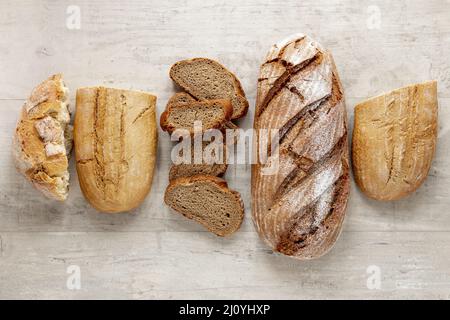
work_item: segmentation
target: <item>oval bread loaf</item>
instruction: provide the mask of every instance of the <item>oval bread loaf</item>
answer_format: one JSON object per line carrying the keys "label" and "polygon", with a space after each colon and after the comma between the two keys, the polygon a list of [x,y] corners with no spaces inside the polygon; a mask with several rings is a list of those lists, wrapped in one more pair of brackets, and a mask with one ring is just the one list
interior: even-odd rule
{"label": "oval bread loaf", "polygon": [[74,127],[74,133],[76,164],[81,190],[86,198],[97,210],[107,212],[121,212],[130,210],[139,206],[150,190],[155,165],[157,148],[156,105],[156,97],[147,93],[99,87],[83,88],[77,91],[76,112]]}
{"label": "oval bread loaf", "polygon": [[359,104],[355,107],[352,146],[352,158],[355,180],[360,189],[371,198],[379,200],[394,200],[402,198],[415,191],[422,183],[426,177],[431,165],[435,150],[437,134],[437,85],[436,80],[404,87],[370,99]]}
{"label": "oval bread loaf", "polygon": [[[279,144],[268,145],[273,154],[265,164],[259,157],[257,164],[252,166],[252,208],[253,220],[260,235],[273,250],[300,259],[309,259],[316,258],[326,253],[334,244],[340,232],[344,218],[349,191],[349,170],[346,113],[343,90],[331,54],[306,35],[294,35],[272,46],[261,68],[258,86],[254,127],[256,131],[258,144],[263,142],[258,139],[262,130],[273,129],[279,131]],[[274,165],[278,160],[278,169],[270,172],[264,170]]]}

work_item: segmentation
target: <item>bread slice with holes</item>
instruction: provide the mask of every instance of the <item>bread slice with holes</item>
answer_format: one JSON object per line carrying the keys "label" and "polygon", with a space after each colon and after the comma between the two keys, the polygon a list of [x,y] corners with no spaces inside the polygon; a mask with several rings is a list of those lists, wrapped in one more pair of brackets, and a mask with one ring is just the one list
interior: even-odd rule
{"label": "bread slice with holes", "polygon": [[68,90],[64,83],[60,74],[55,74],[40,84],[34,89],[22,108],[20,116],[16,129],[13,144],[13,154],[17,170],[31,182],[33,186],[49,198],[63,201],[68,197],[69,182],[68,159],[72,146],[72,127],[69,123],[70,117],[68,106]]}
{"label": "bread slice with holes", "polygon": [[221,100],[196,101],[185,104],[172,104],[161,114],[160,123],[162,129],[170,133],[178,129],[188,130],[192,135],[194,132],[194,121],[200,121],[202,125],[202,132],[211,129],[221,129],[225,123],[230,120],[233,110],[230,101],[221,99]]}
{"label": "bread slice with holes", "polygon": [[173,65],[170,70],[170,76],[173,81],[198,100],[225,99],[230,99],[232,104],[233,110],[232,119],[237,119],[245,116],[248,110],[248,103],[241,85],[237,77],[218,62],[207,58],[193,58],[195,59],[183,60],[178,62]]}
{"label": "bread slice with holes", "polygon": [[239,193],[228,188],[227,183],[222,179],[214,176],[206,175],[198,175],[190,177],[182,177],[174,180],[170,183],[165,192],[164,201],[169,207],[185,216],[199,223],[210,231],[219,236],[226,236],[231,234],[238,230],[243,220],[244,214],[244,205]]}

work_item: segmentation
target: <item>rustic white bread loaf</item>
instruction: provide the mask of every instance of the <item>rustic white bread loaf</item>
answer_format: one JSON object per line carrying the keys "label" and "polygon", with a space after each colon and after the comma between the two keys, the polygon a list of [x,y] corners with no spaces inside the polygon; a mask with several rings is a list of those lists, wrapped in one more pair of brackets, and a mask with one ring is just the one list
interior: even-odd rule
{"label": "rustic white bread loaf", "polygon": [[437,119],[438,105],[436,80],[407,86],[362,102],[355,107],[352,146],[353,171],[356,182],[360,189],[369,197],[379,200],[394,200],[402,198],[414,192],[423,182],[427,176],[431,165],[435,150],[437,135]]}
{"label": "rustic white bread loaf", "polygon": [[140,205],[150,190],[155,166],[157,147],[156,106],[156,97],[148,93],[99,87],[77,89],[76,112],[74,126],[74,133],[76,164],[81,190],[86,198],[97,210],[107,212],[122,212],[131,210]]}
{"label": "rustic white bread loaf", "polygon": [[13,153],[17,169],[39,190],[47,197],[62,201],[67,198],[69,182],[68,159],[72,146],[72,128],[69,124],[70,120],[70,114],[68,108],[68,90],[64,84],[61,74],[57,74],[50,77],[35,88],[23,106],[14,136]]}
{"label": "rustic white bread loaf", "polygon": [[257,164],[252,166],[252,214],[258,232],[273,250],[300,259],[310,259],[322,256],[333,246],[340,232],[345,214],[349,190],[349,170],[346,115],[343,91],[331,54],[315,41],[304,35],[294,35],[272,46],[261,68],[259,77],[254,126],[257,131],[257,143],[261,143],[259,133],[259,129],[272,129],[279,130],[279,146],[271,144],[272,155],[279,154],[279,168],[272,174],[265,174],[264,169],[277,161],[273,156],[266,165],[259,158]]}

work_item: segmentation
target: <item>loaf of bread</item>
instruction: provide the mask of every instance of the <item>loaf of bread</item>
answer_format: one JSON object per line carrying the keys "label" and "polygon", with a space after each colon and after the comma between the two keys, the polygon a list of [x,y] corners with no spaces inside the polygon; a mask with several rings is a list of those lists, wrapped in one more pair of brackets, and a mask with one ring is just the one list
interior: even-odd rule
{"label": "loaf of bread", "polygon": [[385,94],[372,98],[357,105],[354,112],[354,125],[352,143],[352,157],[354,177],[359,187],[368,197],[379,200],[394,200],[402,198],[414,192],[422,183],[427,176],[431,165],[435,150],[437,134],[437,115],[438,109],[436,80],[401,88]]}
{"label": "loaf of bread", "polygon": [[13,147],[13,153],[17,169],[39,190],[47,197],[62,201],[67,198],[69,182],[68,159],[72,145],[72,129],[70,125],[70,114],[68,108],[68,90],[64,84],[61,74],[52,76],[34,89],[22,108],[20,116],[15,133]]}
{"label": "loaf of bread", "polygon": [[99,87],[78,89],[77,94],[74,133],[76,164],[81,190],[86,198],[97,210],[107,212],[121,212],[130,210],[140,205],[150,190],[153,176],[157,150],[156,103],[156,97],[148,93]]}
{"label": "loaf of bread", "polygon": [[220,129],[230,120],[233,110],[230,100],[221,100],[208,100],[191,102],[187,104],[172,104],[161,114],[160,121],[160,125],[163,130],[172,133],[178,129],[188,130],[192,134],[194,134],[194,125],[197,120],[202,126],[202,132],[211,129]]}
{"label": "loaf of bread", "polygon": [[183,60],[176,63],[170,68],[170,76],[173,81],[198,100],[228,99],[232,102],[233,110],[232,119],[240,118],[246,115],[248,108],[248,103],[241,85],[237,77],[218,62],[207,58],[195,58],[188,60]]}
{"label": "loaf of bread", "polygon": [[[300,259],[310,259],[319,257],[327,252],[335,242],[340,232],[344,218],[349,191],[349,170],[346,115],[343,91],[331,54],[309,37],[304,35],[294,35],[272,46],[261,68],[258,86],[254,126],[256,130],[258,147],[264,140],[260,140],[261,130],[273,129],[279,132],[279,144],[272,142],[269,146],[271,155],[267,162],[259,155],[257,163],[252,166],[252,212],[255,225],[260,235],[275,251]],[[278,169],[271,172],[265,170],[278,162]]]}
{"label": "loaf of bread", "polygon": [[167,205],[187,218],[192,219],[201,224],[210,231],[219,236],[226,236],[236,231],[240,226],[243,220],[244,214],[244,206],[240,195],[235,191],[229,189],[225,180],[213,176],[205,175],[198,175],[191,177],[182,177],[171,181],[165,192],[164,200]]}

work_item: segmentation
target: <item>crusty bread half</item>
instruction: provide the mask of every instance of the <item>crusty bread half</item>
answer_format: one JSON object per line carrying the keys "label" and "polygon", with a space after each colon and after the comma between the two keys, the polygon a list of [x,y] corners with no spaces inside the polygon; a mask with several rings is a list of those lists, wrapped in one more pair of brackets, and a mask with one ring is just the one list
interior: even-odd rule
{"label": "crusty bread half", "polygon": [[82,192],[91,205],[100,211],[113,213],[132,210],[141,204],[150,190],[155,166],[157,149],[156,96],[143,92],[100,87],[77,89],[76,112],[74,126],[74,133],[76,164],[77,171]]}
{"label": "crusty bread half", "polygon": [[194,134],[194,121],[200,121],[202,125],[202,132],[211,129],[221,129],[225,123],[230,120],[233,110],[229,100],[205,100],[203,101],[196,101],[186,104],[172,104],[161,114],[160,121],[161,128],[165,131],[171,133],[178,129],[183,129],[187,130],[192,134]]}
{"label": "crusty bread half", "polygon": [[241,85],[237,77],[218,62],[207,58],[195,58],[188,60],[183,60],[176,63],[170,68],[170,76],[173,81],[194,97],[199,100],[226,99],[231,100],[233,111],[231,119],[235,119],[240,118],[246,115],[248,108],[248,103]]}
{"label": "crusty bread half", "polygon": [[171,208],[188,218],[196,221],[212,232],[219,236],[226,236],[231,234],[239,228],[243,220],[244,214],[244,206],[241,198],[238,192],[229,189],[226,182],[222,179],[213,176],[205,175],[200,175],[189,177],[183,177],[173,180],[166,189],[164,199],[165,203]]}
{"label": "crusty bread half", "polygon": [[396,200],[404,197],[415,191],[423,182],[427,176],[434,156],[437,138],[438,116],[437,85],[436,80],[407,86],[362,102],[355,107],[352,146],[353,169],[355,180],[360,189],[369,197],[378,200]]}
{"label": "crusty bread half", "polygon": [[69,183],[68,159],[72,146],[72,128],[69,124],[70,120],[70,114],[68,108],[68,90],[64,84],[61,74],[57,74],[50,77],[35,88],[23,106],[14,136],[13,153],[17,169],[39,190],[47,197],[61,201],[67,199]]}
{"label": "crusty bread half", "polygon": [[[254,126],[257,136],[262,129],[274,129],[279,131],[279,145],[273,148],[273,156],[267,163],[259,162],[252,166],[252,210],[254,222],[261,237],[276,251],[302,260],[320,257],[330,250],[340,233],[345,215],[350,186],[346,112],[343,89],[331,54],[310,37],[296,34],[272,46],[260,70],[258,85]],[[274,163],[278,163],[278,167],[270,173],[264,171]],[[261,143],[259,135],[257,143]]]}

